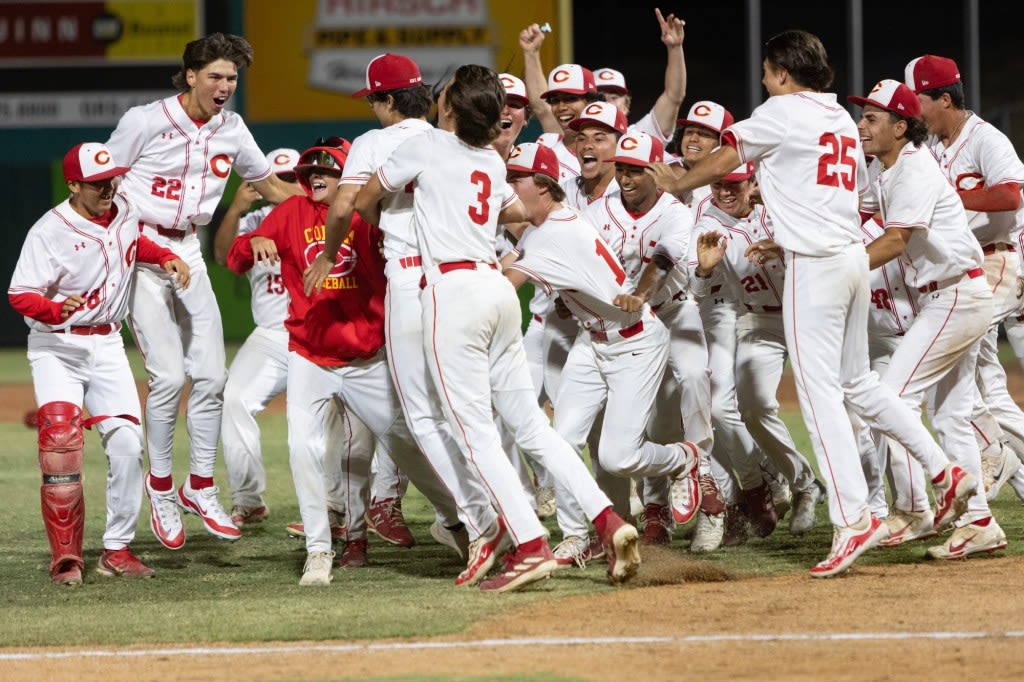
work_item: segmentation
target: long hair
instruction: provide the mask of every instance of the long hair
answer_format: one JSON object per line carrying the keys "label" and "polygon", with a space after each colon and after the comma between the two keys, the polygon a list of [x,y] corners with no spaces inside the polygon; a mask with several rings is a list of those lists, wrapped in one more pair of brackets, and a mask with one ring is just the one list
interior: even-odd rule
{"label": "long hair", "polygon": [[186,92],[190,89],[186,76],[188,69],[197,72],[207,65],[219,59],[224,59],[233,62],[238,70],[251,65],[253,61],[253,48],[245,39],[239,36],[217,32],[190,42],[185,47],[182,58],[182,67],[172,78],[172,85],[181,92]]}
{"label": "long hair", "polygon": [[788,30],[774,36],[765,43],[763,50],[764,59],[774,66],[786,70],[798,84],[816,91],[824,91],[833,83],[834,72],[829,64],[826,50],[818,37],[804,30]]}
{"label": "long hair", "polygon": [[446,101],[454,115],[456,135],[464,142],[472,146],[485,147],[500,135],[500,115],[504,106],[505,90],[496,72],[486,67],[478,65],[464,65],[457,70],[446,92]]}

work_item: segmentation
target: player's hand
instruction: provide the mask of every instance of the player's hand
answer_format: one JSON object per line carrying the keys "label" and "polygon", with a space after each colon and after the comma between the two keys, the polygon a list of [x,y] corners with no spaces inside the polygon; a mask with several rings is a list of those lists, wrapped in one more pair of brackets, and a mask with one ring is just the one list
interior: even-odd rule
{"label": "player's hand", "polygon": [[572,312],[560,297],[556,297],[554,301],[555,311],[560,319],[568,319],[572,317]]}
{"label": "player's hand", "polygon": [[253,252],[255,262],[266,262],[272,264],[277,263],[281,260],[274,240],[260,236],[253,236],[250,242]]}
{"label": "player's hand", "polygon": [[674,48],[682,45],[684,38],[684,31],[685,21],[676,17],[673,13],[670,13],[667,18],[663,17],[659,8],[655,8],[656,15],[661,31],[661,39],[667,48]]}
{"label": "player's hand", "polygon": [[66,319],[77,310],[85,304],[85,297],[77,295],[72,295],[63,302],[61,309],[61,319]]}
{"label": "player's hand", "polygon": [[642,297],[632,294],[619,294],[613,300],[613,304],[620,309],[628,313],[639,312],[643,308],[645,301]]}
{"label": "player's hand", "polygon": [[313,260],[303,273],[303,283],[305,294],[309,296],[316,292],[318,294],[325,279],[334,267],[334,263],[330,262],[325,254],[322,252]]}
{"label": "player's hand", "polygon": [[696,246],[698,262],[698,274],[706,276],[721,262],[726,251],[727,243],[724,235],[716,231],[711,231],[699,235]]}
{"label": "player's hand", "polygon": [[756,205],[764,205],[763,199],[759,189],[756,185],[752,189],[749,196],[749,202],[752,207]]}
{"label": "player's hand", "polygon": [[261,198],[261,196],[251,183],[243,182],[238,188],[232,200],[232,205],[239,214],[247,212],[255,202]]}
{"label": "player's hand", "polygon": [[784,257],[784,249],[772,240],[762,240],[749,245],[744,253],[750,263],[757,265],[762,265],[769,260]]}
{"label": "player's hand", "polygon": [[184,261],[176,258],[165,262],[162,267],[167,272],[175,275],[175,280],[181,289],[187,289],[190,283],[190,268]]}
{"label": "player's hand", "polygon": [[519,35],[519,44],[524,53],[537,53],[540,49],[545,37],[538,24],[534,23],[521,31]]}
{"label": "player's hand", "polygon": [[664,163],[651,163],[646,167],[645,171],[648,175],[652,176],[659,188],[671,194],[676,195],[679,190],[677,181],[684,176],[686,171],[680,166],[677,168]]}
{"label": "player's hand", "polygon": [[1016,298],[1017,298],[1019,307],[1024,304],[1024,277],[1018,275],[1016,283]]}

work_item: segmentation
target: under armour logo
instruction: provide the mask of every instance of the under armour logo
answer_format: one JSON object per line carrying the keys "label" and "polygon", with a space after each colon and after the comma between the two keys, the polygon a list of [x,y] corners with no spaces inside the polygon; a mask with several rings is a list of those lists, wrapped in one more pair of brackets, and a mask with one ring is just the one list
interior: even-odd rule
{"label": "under armour logo", "polygon": [[713,302],[716,304],[723,304],[725,303],[725,299],[723,298],[715,298]]}
{"label": "under armour logo", "polygon": [[175,133],[171,132],[162,132],[160,135],[161,139],[173,139]]}
{"label": "under armour logo", "polygon": [[86,243],[82,242],[77,244],[76,245],[75,243],[74,248],[76,251],[83,250],[87,247]]}

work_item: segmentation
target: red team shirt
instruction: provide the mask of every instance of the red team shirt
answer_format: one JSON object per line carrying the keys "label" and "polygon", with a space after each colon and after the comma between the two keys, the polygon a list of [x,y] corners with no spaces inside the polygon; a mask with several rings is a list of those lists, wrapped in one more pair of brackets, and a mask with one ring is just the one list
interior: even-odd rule
{"label": "red team shirt", "polygon": [[386,285],[383,257],[380,252],[381,233],[377,227],[365,223],[357,214],[353,216],[350,232],[339,249],[336,266],[327,277],[319,294],[305,296],[302,273],[323,250],[325,223],[328,205],[312,201],[307,197],[293,196],[283,202],[266,217],[258,229],[235,240],[228,255],[228,267],[240,274],[252,267],[254,260],[251,243],[252,236],[262,236],[274,240],[281,258],[281,275],[291,299],[285,327],[289,333],[289,348],[317,365],[333,367],[344,366],[356,360],[373,358],[384,344],[384,296]]}

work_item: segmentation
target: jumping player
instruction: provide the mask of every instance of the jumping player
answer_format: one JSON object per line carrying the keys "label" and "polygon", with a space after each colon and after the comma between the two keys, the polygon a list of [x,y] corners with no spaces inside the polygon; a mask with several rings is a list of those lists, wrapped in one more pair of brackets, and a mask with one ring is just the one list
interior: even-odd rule
{"label": "jumping player", "polygon": [[[40,218],[27,234],[8,292],[9,301],[29,325],[28,349],[38,410],[42,512],[52,556],[49,568],[53,584],[82,585],[84,500],[81,478],[85,429],[96,424],[108,459],[106,529],[97,571],[104,575],[147,579],[155,574],[131,552],[142,496],[142,438],[138,395],[119,331],[127,312],[136,261],[157,265],[169,276],[171,286],[184,289],[189,285],[189,267],[176,255],[140,234],[138,213],[123,193],[117,191],[118,178],[129,169],[118,165],[109,150],[100,143],[82,143],[72,148],[63,159],[63,175],[72,196]],[[92,416],[84,418],[83,405]]]}
{"label": "jumping player", "polygon": [[414,224],[423,262],[423,343],[432,377],[463,455],[487,487],[502,515],[500,533],[507,536],[515,548],[506,560],[505,571],[481,584],[481,590],[501,592],[515,589],[549,576],[556,565],[545,534],[503,451],[493,416],[495,409],[516,436],[517,443],[529,457],[539,458],[555,480],[583,498],[582,505],[597,527],[609,559],[608,574],[613,583],[628,580],[639,566],[636,530],[612,512],[609,503],[569,445],[555,434],[535,399],[522,346],[519,305],[513,289],[498,270],[495,242],[498,223],[522,222],[527,216],[505,181],[505,167],[490,145],[498,134],[504,90],[496,74],[483,66],[460,66],[438,105],[454,120],[455,135],[437,129],[403,142],[357,197],[357,207],[370,223],[378,219],[378,202],[387,194],[413,183]]}
{"label": "jumping player", "polygon": [[[220,313],[201,253],[197,227],[209,223],[219,202],[232,168],[267,200],[276,203],[299,190],[286,185],[276,177],[240,116],[224,108],[237,87],[238,71],[252,63],[252,47],[239,36],[216,33],[189,43],[184,49],[181,70],[171,79],[179,94],[129,110],[122,117],[107,144],[113,155],[130,168],[121,188],[139,208],[143,234],[162,246],[173,247],[190,266],[194,284],[187,290],[177,289],[163,271],[148,265],[137,268],[129,320],[150,377],[145,422],[150,468],[145,487],[151,503],[151,526],[158,540],[170,549],[179,549],[186,539],[178,507],[200,516],[207,532],[227,540],[238,540],[240,533],[218,499],[213,479],[226,376],[224,343]],[[186,376],[192,381],[186,413],[190,443],[190,475],[175,493],[172,476],[173,439]]]}
{"label": "jumping player", "polygon": [[[721,146],[675,181],[673,193],[685,192],[723,177],[743,162],[756,161],[758,183],[764,203],[776,223],[776,242],[761,242],[750,247],[749,256],[760,262],[784,249],[786,274],[782,314],[800,405],[820,468],[828,485],[830,517],[835,528],[832,549],[827,558],[811,569],[812,577],[828,577],[848,569],[861,554],[888,536],[886,525],[870,515],[866,483],[846,405],[871,425],[900,441],[919,460],[938,462],[946,457],[915,414],[870,371],[867,352],[868,262],[859,232],[859,194],[866,189],[865,163],[855,124],[833,95],[822,91],[832,83],[833,73],[820,40],[808,32],[792,30],[775,35],[764,44],[763,81],[770,96],[749,118],[726,129]],[[940,516],[951,515],[977,487],[977,480],[958,467],[947,464],[933,480]]]}

